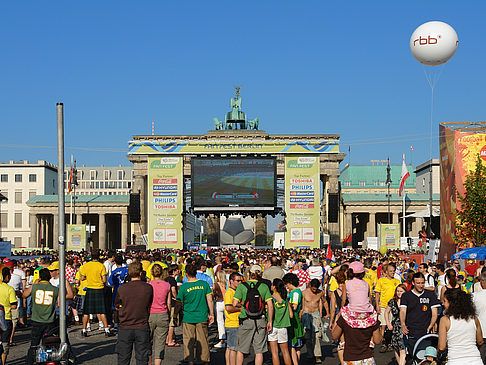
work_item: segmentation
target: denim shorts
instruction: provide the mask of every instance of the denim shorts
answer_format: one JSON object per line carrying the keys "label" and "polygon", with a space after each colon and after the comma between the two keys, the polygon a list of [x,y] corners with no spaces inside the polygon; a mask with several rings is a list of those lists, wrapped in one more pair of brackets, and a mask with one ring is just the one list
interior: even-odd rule
{"label": "denim shorts", "polygon": [[226,337],[226,347],[233,351],[237,351],[238,328],[239,327],[225,327]]}

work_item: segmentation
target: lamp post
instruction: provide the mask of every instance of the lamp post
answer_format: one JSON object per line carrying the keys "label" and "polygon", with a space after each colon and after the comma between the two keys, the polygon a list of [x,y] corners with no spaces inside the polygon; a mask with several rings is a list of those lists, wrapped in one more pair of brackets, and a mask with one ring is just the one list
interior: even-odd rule
{"label": "lamp post", "polygon": [[[6,201],[8,200],[5,196],[0,193],[0,204],[2,201]],[[0,220],[0,241],[3,241],[1,234],[2,223]],[[0,207],[1,209],[1,204]],[[0,215],[1,218],[1,214]],[[1,213],[1,210],[0,212]]]}
{"label": "lamp post", "polygon": [[389,162],[389,157],[387,160],[387,176],[386,183],[387,187],[388,209],[388,224],[392,223],[391,222],[391,217],[390,198],[391,200],[390,187],[392,182],[391,177],[391,168]]}

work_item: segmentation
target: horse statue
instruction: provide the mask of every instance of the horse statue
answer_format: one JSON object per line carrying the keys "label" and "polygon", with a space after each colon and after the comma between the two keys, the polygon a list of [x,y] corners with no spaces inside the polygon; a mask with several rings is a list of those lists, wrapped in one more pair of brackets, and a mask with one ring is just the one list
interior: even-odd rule
{"label": "horse statue", "polygon": [[259,118],[257,117],[254,119],[249,121],[248,124],[248,129],[253,130],[258,130]]}
{"label": "horse statue", "polygon": [[218,118],[214,117],[213,119],[214,125],[214,130],[224,130],[224,123],[223,121],[219,121]]}

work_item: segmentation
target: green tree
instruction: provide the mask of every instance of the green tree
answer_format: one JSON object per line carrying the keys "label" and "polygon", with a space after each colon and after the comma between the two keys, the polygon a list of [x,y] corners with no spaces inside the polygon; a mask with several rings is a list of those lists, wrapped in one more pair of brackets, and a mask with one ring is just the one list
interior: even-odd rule
{"label": "green tree", "polygon": [[456,211],[456,231],[455,240],[459,247],[465,248],[472,246],[484,246],[486,243],[486,167],[482,162],[480,155],[478,154],[476,162],[475,170],[466,176],[464,186],[465,192],[463,197],[459,194],[456,196],[461,204],[461,209]]}

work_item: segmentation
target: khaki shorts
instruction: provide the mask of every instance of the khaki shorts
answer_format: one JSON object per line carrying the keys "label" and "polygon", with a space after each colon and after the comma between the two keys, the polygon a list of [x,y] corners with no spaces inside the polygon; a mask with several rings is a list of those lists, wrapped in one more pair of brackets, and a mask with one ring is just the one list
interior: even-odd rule
{"label": "khaki shorts", "polygon": [[177,327],[180,325],[179,322],[179,314],[176,314],[174,313],[175,309],[173,306],[170,310],[170,316],[169,327]]}
{"label": "khaki shorts", "polygon": [[[378,319],[380,322],[381,326],[386,326],[387,324],[386,320],[385,319],[385,315],[386,307],[380,307],[380,314],[378,315]],[[390,311],[388,318],[389,317],[390,322],[391,320],[391,313]]]}
{"label": "khaki shorts", "polygon": [[12,323],[14,328],[17,325],[19,317],[19,309],[18,307],[15,309],[11,309]]}
{"label": "khaki shorts", "polygon": [[257,320],[246,319],[242,321],[238,330],[238,338],[237,343],[236,350],[245,354],[249,354],[251,346],[253,346],[254,352],[255,354],[259,354],[267,352],[267,334],[266,327],[267,323],[265,317]]}

